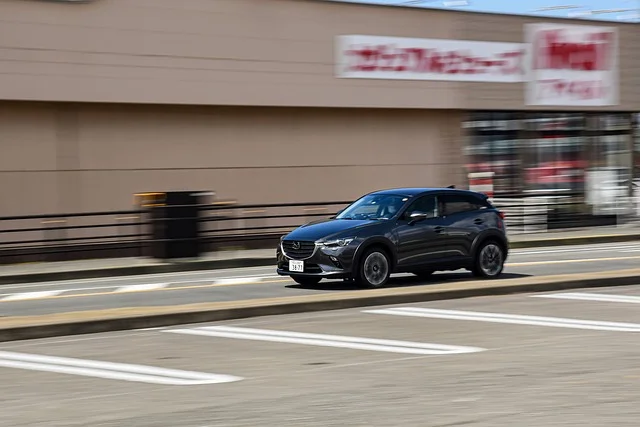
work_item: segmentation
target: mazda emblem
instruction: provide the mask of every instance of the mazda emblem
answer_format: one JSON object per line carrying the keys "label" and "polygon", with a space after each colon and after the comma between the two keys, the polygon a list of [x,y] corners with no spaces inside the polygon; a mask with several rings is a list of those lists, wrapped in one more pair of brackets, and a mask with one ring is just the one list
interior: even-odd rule
{"label": "mazda emblem", "polygon": [[301,242],[293,242],[292,246],[294,250],[299,250],[301,246],[300,243]]}

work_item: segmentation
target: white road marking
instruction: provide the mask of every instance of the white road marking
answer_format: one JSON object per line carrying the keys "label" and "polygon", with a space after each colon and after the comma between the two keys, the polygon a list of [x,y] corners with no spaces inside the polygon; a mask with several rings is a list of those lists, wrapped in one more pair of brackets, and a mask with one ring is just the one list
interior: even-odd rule
{"label": "white road marking", "polygon": [[136,292],[145,291],[164,288],[170,285],[169,283],[151,283],[147,284],[139,284],[119,287],[113,292],[123,293],[128,292]]}
{"label": "white road marking", "polygon": [[438,355],[470,353],[486,351],[482,348],[402,341],[376,339],[357,337],[328,335],[272,330],[233,327],[218,326],[214,327],[204,327],[188,329],[175,329],[162,331],[170,333],[250,340],[278,342],[285,343],[344,348],[373,351],[427,355]]}
{"label": "white road marking", "polygon": [[244,379],[239,377],[232,376],[162,368],[149,366],[60,357],[0,351],[0,367],[50,372],[128,381],[168,385],[198,385],[234,382]]}
{"label": "white road marking", "polygon": [[[265,281],[283,278],[281,276],[265,275],[256,275],[254,276],[246,276],[205,280],[195,280],[175,281],[163,283],[151,283],[128,285],[124,286],[120,285],[73,288],[66,288],[43,291],[39,291],[15,293],[6,293],[0,294],[0,301],[15,301],[33,299],[38,299],[65,294],[76,293],[86,291],[90,291],[111,290],[115,293],[136,292],[166,288],[172,285],[176,285],[194,283],[199,283],[221,285],[234,285],[258,283]],[[4,289],[1,285],[0,289]]]}
{"label": "white road marking", "polygon": [[627,250],[619,250],[619,252],[626,253],[635,253],[640,252],[640,249],[629,249]]}
{"label": "white road marking", "polygon": [[551,254],[566,253],[589,252],[609,252],[614,250],[619,251],[635,249],[640,249],[639,244],[632,244],[628,245],[604,246],[584,246],[568,248],[561,248],[532,250],[514,251],[513,255],[540,255]]}
{"label": "white road marking", "polygon": [[640,304],[640,297],[638,296],[617,295],[611,294],[602,294],[580,293],[562,293],[558,294],[541,294],[531,295],[531,297],[556,299],[579,300],[587,301],[610,302],[629,303]]}
{"label": "white road marking", "polygon": [[230,285],[250,283],[259,283],[264,279],[261,277],[237,277],[235,278],[216,279],[212,282],[218,285]]}
{"label": "white road marking", "polygon": [[640,332],[640,324],[598,321],[575,319],[521,315],[479,312],[447,310],[420,308],[404,307],[396,308],[365,310],[362,312],[366,313],[431,318],[476,321],[525,325],[580,329],[607,331],[630,332]]}
{"label": "white road marking", "polygon": [[[191,271],[189,272],[161,273],[144,275],[139,275],[82,279],[60,281],[38,282],[34,282],[22,284],[14,284],[0,285],[1,289],[12,288],[18,288],[20,289],[29,288],[80,285],[85,284],[109,282],[127,282],[154,279],[158,279],[164,281],[171,281],[171,283],[191,283],[203,281],[205,282],[220,279],[238,277],[233,274],[238,274],[238,268],[229,268],[231,269]],[[275,268],[275,263],[273,267],[249,267],[240,269],[246,273],[252,271],[260,270],[264,271],[268,270],[273,272]],[[202,279],[170,280],[172,278],[178,279],[186,276],[203,276]],[[264,273],[260,274],[244,274],[243,277],[268,276]],[[112,287],[123,286],[114,284]],[[276,277],[280,277],[270,274],[269,276]],[[226,277],[225,274],[232,274]]]}
{"label": "white road marking", "polygon": [[34,292],[18,293],[5,296],[0,299],[0,301],[20,301],[27,300],[36,299],[55,296],[65,291],[62,290],[50,290],[48,291],[40,291]]}

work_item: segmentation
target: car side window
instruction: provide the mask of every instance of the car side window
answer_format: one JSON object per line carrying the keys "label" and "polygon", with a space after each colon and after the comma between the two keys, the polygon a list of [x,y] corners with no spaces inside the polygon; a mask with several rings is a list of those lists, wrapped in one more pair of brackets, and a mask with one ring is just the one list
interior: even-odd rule
{"label": "car side window", "polygon": [[441,216],[452,215],[458,213],[471,212],[487,208],[489,205],[482,200],[469,195],[443,195],[438,197],[439,201],[439,212]]}
{"label": "car side window", "polygon": [[408,207],[403,216],[404,218],[408,220],[411,214],[416,212],[420,212],[428,214],[428,218],[432,218],[436,217],[436,200],[435,196],[423,196],[416,200]]}

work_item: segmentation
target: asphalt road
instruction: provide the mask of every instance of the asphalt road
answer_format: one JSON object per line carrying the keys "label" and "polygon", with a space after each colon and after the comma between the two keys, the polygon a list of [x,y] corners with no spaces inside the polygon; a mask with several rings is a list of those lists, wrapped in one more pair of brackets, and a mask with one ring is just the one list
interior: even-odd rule
{"label": "asphalt road", "polygon": [[521,294],[271,317],[266,318],[0,344],[0,422],[1,426],[182,427],[396,426],[444,427],[637,426],[640,413],[638,398],[640,375],[640,285],[543,294]]}
{"label": "asphalt road", "polygon": [[[163,306],[204,302],[216,302],[338,292],[355,288],[341,281],[324,281],[314,288],[302,288],[289,279],[275,275],[273,266],[243,269],[207,271],[57,282],[39,283],[0,286],[0,316],[37,315],[73,311],[93,310],[124,307]],[[614,270],[637,267],[640,262],[640,243],[629,243],[514,250],[509,258],[505,272],[505,278]],[[438,273],[426,282],[409,275],[394,277],[389,286],[406,286],[470,279],[470,274],[464,270],[453,273]]]}

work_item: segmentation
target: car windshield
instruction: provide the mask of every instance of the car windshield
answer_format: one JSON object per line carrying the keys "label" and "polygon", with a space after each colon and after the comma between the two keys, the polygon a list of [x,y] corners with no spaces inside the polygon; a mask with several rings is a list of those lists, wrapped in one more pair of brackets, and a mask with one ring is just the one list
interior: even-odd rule
{"label": "car windshield", "polygon": [[378,194],[376,195],[366,195],[349,206],[335,218],[340,219],[363,220],[384,219],[390,219],[399,211],[409,198],[405,196]]}

